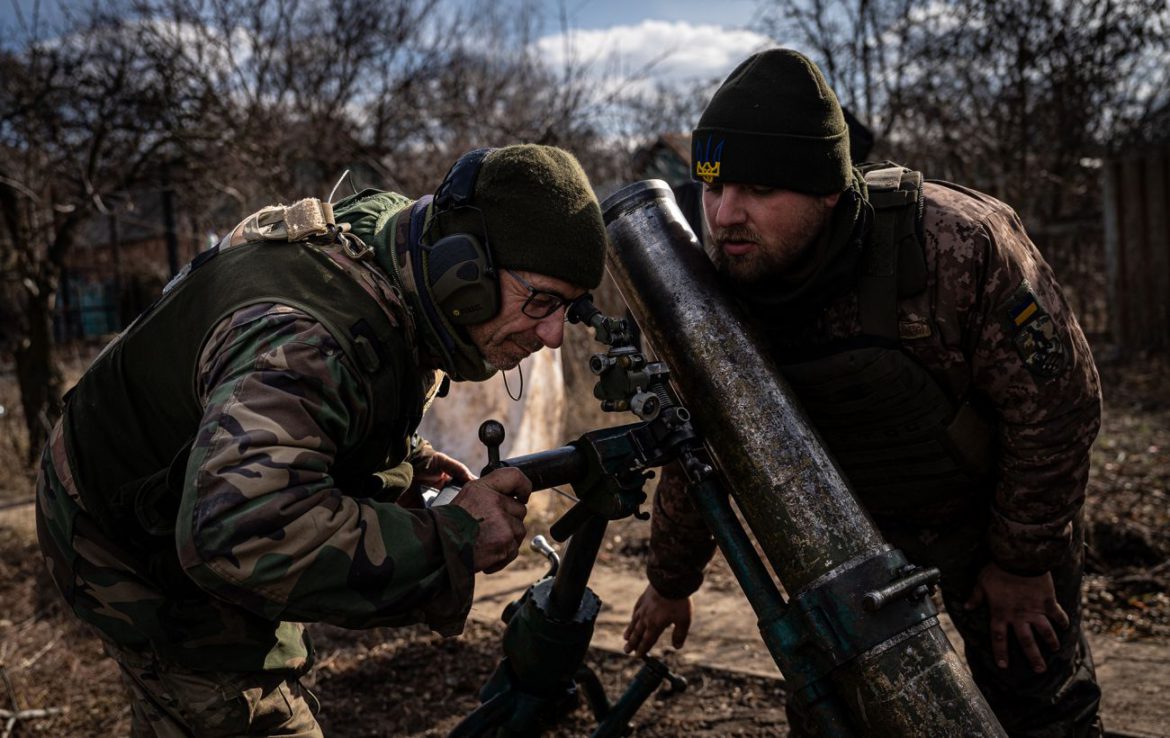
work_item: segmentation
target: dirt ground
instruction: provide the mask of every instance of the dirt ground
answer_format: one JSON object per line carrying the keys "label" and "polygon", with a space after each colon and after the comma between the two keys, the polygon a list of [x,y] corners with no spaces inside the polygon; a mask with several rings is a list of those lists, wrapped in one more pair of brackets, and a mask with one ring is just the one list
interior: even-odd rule
{"label": "dirt ground", "polygon": [[[1105,654],[1137,654],[1134,668],[1114,669],[1107,683],[1106,718],[1133,735],[1170,735],[1170,699],[1156,685],[1170,685],[1170,411],[1170,361],[1165,357],[1145,357],[1102,367],[1106,398],[1105,426],[1094,452],[1094,469],[1087,500],[1091,551],[1085,601],[1088,627]],[[320,661],[307,681],[325,706],[321,718],[327,735],[342,738],[373,736],[443,736],[478,703],[474,695],[499,658],[499,603],[514,595],[501,578],[494,588],[485,583],[464,637],[444,640],[417,629],[349,631],[328,627],[313,628]],[[10,736],[99,736],[128,734],[128,714],[112,663],[102,657],[98,644],[61,608],[40,564],[29,505],[0,509],[0,710],[63,708],[63,713],[21,721],[11,727]],[[769,668],[724,668],[748,663],[761,645],[749,634],[708,651],[730,656],[722,660],[701,655],[699,631],[683,651],[666,653],[665,659],[691,683],[685,693],[648,702],[638,716],[637,736],[783,736],[786,732],[781,684]],[[30,496],[32,479],[20,462],[25,450],[12,376],[0,375],[0,507]],[[615,651],[633,595],[608,595],[588,661],[614,699],[640,665]],[[627,590],[637,591],[649,524],[630,518],[611,526],[599,564],[597,583],[627,581]],[[700,613],[723,611],[751,620],[725,566],[716,561],[700,604]],[[587,736],[595,723],[582,707],[548,735]],[[506,572],[522,585],[541,564],[528,552]],[[579,426],[596,422],[596,415],[585,409],[569,414]],[[532,532],[546,532],[549,519],[530,520]],[[9,726],[0,712],[0,735]]]}

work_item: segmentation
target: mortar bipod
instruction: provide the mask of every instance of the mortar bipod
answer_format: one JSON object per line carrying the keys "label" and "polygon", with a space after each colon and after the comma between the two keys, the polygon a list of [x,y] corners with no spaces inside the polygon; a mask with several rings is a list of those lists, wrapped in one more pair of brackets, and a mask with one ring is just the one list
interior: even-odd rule
{"label": "mortar bipod", "polygon": [[627,734],[632,716],[664,680],[669,683],[669,694],[685,690],[687,681],[671,673],[660,660],[648,658],[620,699],[611,705],[596,674],[584,662],[601,602],[587,585],[609,522],[603,517],[593,514],[578,527],[552,579],[546,576],[530,587],[521,598],[505,607],[503,618],[507,624],[503,645],[504,656],[480,692],[482,704],[455,727],[448,738],[469,738],[488,735],[498,738],[535,738],[578,706],[580,690],[599,723],[592,738],[615,738]]}

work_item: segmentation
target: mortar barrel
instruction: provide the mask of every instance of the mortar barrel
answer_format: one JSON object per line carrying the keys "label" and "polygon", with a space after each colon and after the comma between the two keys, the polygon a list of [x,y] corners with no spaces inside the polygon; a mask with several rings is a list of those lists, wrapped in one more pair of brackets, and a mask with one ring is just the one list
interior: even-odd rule
{"label": "mortar barrel", "polygon": [[798,590],[841,563],[879,551],[884,541],[849,491],[847,483],[817,438],[802,410],[793,401],[787,385],[767,356],[764,345],[729,294],[686,223],[665,183],[652,179],[629,186],[606,199],[603,206],[611,247],[607,266],[641,328],[671,370],[671,376],[719,468],[731,482],[736,499],[749,521],[765,521],[751,527],[771,565],[790,591]]}
{"label": "mortar barrel", "polygon": [[[821,442],[765,348],[698,243],[664,181],[650,180],[629,185],[601,203],[610,241],[608,269],[649,342],[671,369],[671,378],[771,567],[795,600],[805,590],[886,550],[886,545]],[[858,735],[924,738],[1006,735],[937,624],[933,617],[898,633],[833,668],[822,680],[830,682]],[[860,609],[863,592],[858,591],[856,607]]]}

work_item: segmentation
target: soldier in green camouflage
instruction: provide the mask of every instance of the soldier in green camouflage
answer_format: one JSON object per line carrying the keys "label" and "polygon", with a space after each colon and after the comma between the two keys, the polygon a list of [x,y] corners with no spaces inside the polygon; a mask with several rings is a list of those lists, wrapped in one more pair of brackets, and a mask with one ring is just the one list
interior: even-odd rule
{"label": "soldier in green camouflage", "polygon": [[[693,135],[694,176],[704,182],[703,204],[714,260],[770,344],[771,355],[856,494],[888,540],[916,564],[940,568],[943,602],[963,639],[973,676],[1011,737],[1101,736],[1097,715],[1100,693],[1081,626],[1082,512],[1090,449],[1100,424],[1100,387],[1089,347],[1050,270],[1009,207],[983,193],[922,177],[897,165],[851,167],[846,129],[836,97],[812,62],[794,51],[775,49],[755,55],[739,66],[716,92]],[[665,469],[655,498],[646,590],[636,605],[626,634],[627,650],[643,654],[673,625],[673,645],[681,648],[691,621],[690,595],[698,589],[715,545],[688,497],[680,469]],[[789,700],[792,735],[811,733],[800,706]]]}
{"label": "soldier in green camouflage", "polygon": [[[580,164],[560,148],[524,145],[472,151],[457,162],[434,196],[414,201],[393,193],[366,190],[334,206],[314,200],[263,209],[187,267],[150,309],[104,350],[68,396],[64,416],[43,453],[38,484],[38,535],[51,575],[74,612],[98,631],[132,694],[134,736],[319,736],[315,699],[299,683],[314,659],[302,622],[325,622],[353,628],[424,623],[445,636],[460,633],[471,606],[475,572],[496,572],[518,555],[530,482],[516,469],[500,469],[476,480],[465,465],[432,449],[413,432],[444,379],[481,381],[562,340],[564,306],[602,278],[605,236],[599,208]],[[460,482],[463,488],[448,505],[406,507],[395,498],[411,481],[437,487]]]}

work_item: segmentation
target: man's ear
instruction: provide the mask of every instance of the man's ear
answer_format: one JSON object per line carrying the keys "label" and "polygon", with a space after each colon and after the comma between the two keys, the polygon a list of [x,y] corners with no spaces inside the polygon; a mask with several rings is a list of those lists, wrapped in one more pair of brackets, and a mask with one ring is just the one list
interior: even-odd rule
{"label": "man's ear", "polygon": [[831,209],[835,207],[838,202],[840,197],[842,193],[838,192],[824,197],[823,201],[827,209]]}

